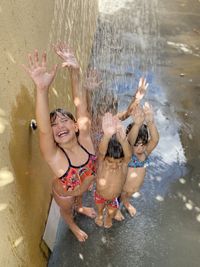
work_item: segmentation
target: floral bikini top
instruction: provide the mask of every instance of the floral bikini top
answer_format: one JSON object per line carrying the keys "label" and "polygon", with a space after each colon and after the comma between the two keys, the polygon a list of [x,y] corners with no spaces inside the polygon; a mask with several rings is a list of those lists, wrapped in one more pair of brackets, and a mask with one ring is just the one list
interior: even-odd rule
{"label": "floral bikini top", "polygon": [[67,154],[62,147],[61,149],[65,155],[69,163],[69,166],[67,170],[64,175],[59,178],[64,188],[68,191],[68,190],[71,191],[73,190],[79,185],[88,177],[95,175],[96,171],[96,163],[97,157],[94,155],[90,153],[80,144],[79,144],[84,151],[88,154],[88,160],[83,164],[79,166],[76,166],[72,165],[70,160]]}

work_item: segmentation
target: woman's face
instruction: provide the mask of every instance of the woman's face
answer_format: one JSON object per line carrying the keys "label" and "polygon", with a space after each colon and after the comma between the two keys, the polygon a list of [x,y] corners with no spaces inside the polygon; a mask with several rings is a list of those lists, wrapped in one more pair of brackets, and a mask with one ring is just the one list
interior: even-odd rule
{"label": "woman's face", "polygon": [[54,138],[56,143],[60,144],[67,143],[73,139],[74,138],[76,138],[76,134],[78,131],[78,127],[77,123],[72,120],[72,119],[65,115],[58,113],[55,120],[51,123]]}

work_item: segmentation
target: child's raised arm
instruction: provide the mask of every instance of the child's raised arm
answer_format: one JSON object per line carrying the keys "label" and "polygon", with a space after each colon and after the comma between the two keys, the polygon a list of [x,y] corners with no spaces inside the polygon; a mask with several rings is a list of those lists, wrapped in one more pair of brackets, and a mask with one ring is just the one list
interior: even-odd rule
{"label": "child's raised arm", "polygon": [[83,135],[88,136],[90,133],[90,128],[91,122],[90,115],[88,111],[87,102],[87,94],[81,83],[80,71],[80,67],[75,56],[73,51],[67,44],[63,43],[59,43],[54,46],[54,49],[57,55],[63,60],[62,67],[67,67],[69,70],[71,81],[72,87],[72,91],[74,104],[76,108],[76,116],[79,127],[80,136]]}
{"label": "child's raised arm", "polygon": [[147,154],[149,155],[157,145],[159,141],[159,134],[156,126],[154,121],[153,110],[151,104],[150,106],[148,102],[145,102],[143,109],[144,110],[145,120],[147,124],[150,134],[150,140],[147,145],[146,150]]}
{"label": "child's raised arm", "polygon": [[101,156],[105,156],[107,151],[109,141],[112,136],[112,135],[116,133],[116,118],[111,115],[113,114],[109,113],[107,113],[103,116],[102,121],[102,127],[103,133],[104,133],[99,145],[99,151]]}
{"label": "child's raised arm", "polygon": [[121,145],[124,153],[124,162],[129,162],[131,157],[131,147],[127,139],[125,130],[122,124],[122,123],[118,118],[117,121],[117,129],[116,136],[118,141]]}
{"label": "child's raised arm", "polygon": [[36,49],[33,55],[29,54],[29,66],[22,65],[33,81],[36,87],[36,118],[39,130],[40,146],[43,155],[47,162],[52,160],[55,155],[56,149],[56,144],[55,144],[52,130],[50,122],[49,108],[48,99],[48,94],[49,88],[55,77],[57,69],[57,65],[56,64],[49,73],[46,66],[47,60],[46,52],[43,52],[41,61],[40,63],[38,52]]}
{"label": "child's raised arm", "polygon": [[128,135],[128,140],[131,145],[134,145],[138,135],[139,130],[143,123],[144,119],[144,113],[142,109],[138,106],[136,109],[136,110],[133,115],[134,121],[134,123]]}
{"label": "child's raised arm", "polygon": [[120,112],[117,115],[118,118],[123,121],[124,120],[125,120],[135,111],[137,107],[140,103],[140,102],[143,98],[146,93],[148,87],[148,83],[147,83],[145,78],[141,77],[139,81],[138,87],[134,96],[133,97],[133,98],[127,109],[127,110]]}

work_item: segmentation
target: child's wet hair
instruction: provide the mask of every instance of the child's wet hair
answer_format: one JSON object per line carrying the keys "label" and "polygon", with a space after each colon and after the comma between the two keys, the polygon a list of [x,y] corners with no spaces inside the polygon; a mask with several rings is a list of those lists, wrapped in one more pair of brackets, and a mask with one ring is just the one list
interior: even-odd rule
{"label": "child's wet hair", "polygon": [[56,109],[51,112],[50,113],[50,119],[51,123],[53,123],[57,117],[59,113],[64,116],[67,117],[68,117],[74,121],[75,123],[76,121],[73,115],[73,114],[63,109],[59,108]]}
{"label": "child's wet hair", "polygon": [[110,140],[108,144],[107,153],[106,152],[106,157],[111,157],[115,159],[119,159],[124,157],[124,154],[123,149],[121,145],[117,140],[116,135],[113,135]]}
{"label": "child's wet hair", "polygon": [[[140,127],[137,138],[134,145],[135,145],[140,141],[142,141],[142,145],[143,143],[144,145],[148,143],[149,136],[148,131],[147,125],[145,124],[144,124]],[[126,130],[126,134],[127,136],[133,126],[134,124],[135,123],[131,123],[127,126]]]}
{"label": "child's wet hair", "polygon": [[[72,113],[60,108],[58,108],[50,112],[50,122],[53,123],[54,123],[54,122],[59,114],[63,115],[62,116],[70,118],[72,120],[76,123],[76,120]],[[80,135],[79,134],[79,130],[77,133],[76,131],[76,136]]]}

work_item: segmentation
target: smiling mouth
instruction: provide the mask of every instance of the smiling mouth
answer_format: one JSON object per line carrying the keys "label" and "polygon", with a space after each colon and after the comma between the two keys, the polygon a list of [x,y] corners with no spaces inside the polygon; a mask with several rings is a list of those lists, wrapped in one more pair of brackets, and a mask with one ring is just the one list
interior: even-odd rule
{"label": "smiling mouth", "polygon": [[62,131],[57,134],[58,137],[63,137],[69,134],[69,131],[67,129],[66,131]]}

